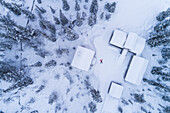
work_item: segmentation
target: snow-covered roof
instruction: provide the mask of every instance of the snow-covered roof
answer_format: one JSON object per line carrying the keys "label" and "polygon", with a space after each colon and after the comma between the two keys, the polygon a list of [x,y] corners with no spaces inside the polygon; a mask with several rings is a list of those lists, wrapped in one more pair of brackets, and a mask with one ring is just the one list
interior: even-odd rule
{"label": "snow-covered roof", "polygon": [[95,52],[92,50],[88,49],[84,47],[78,46],[73,59],[71,64],[72,66],[82,70],[88,71],[92,60],[94,56]]}
{"label": "snow-covered roof", "polygon": [[145,43],[146,39],[140,37],[135,33],[130,32],[128,35],[127,39],[124,45],[124,48],[126,48],[130,50],[132,52],[138,54],[136,55],[140,55],[142,52],[145,46]]}
{"label": "snow-covered roof", "polygon": [[137,56],[133,56],[133,57],[128,70],[126,75],[125,80],[131,83],[138,85],[141,83],[143,76],[146,70],[148,64],[148,60],[145,59]]}
{"label": "snow-covered roof", "polygon": [[130,32],[127,37],[127,39],[124,45],[124,48],[130,49],[130,50],[134,48],[136,41],[138,37],[139,36],[135,33]]}
{"label": "snow-covered roof", "polygon": [[117,46],[121,48],[122,48],[126,40],[127,33],[124,32],[119,30],[114,30],[113,36],[112,37],[110,41],[110,44]]}
{"label": "snow-covered roof", "polygon": [[142,52],[145,46],[146,39],[142,38],[138,36],[138,37],[135,44],[134,48],[130,50],[132,52],[137,54],[135,55],[140,55]]}
{"label": "snow-covered roof", "polygon": [[121,97],[123,90],[123,86],[117,84],[113,82],[112,82],[110,87],[109,94],[111,96],[115,98],[121,98]]}

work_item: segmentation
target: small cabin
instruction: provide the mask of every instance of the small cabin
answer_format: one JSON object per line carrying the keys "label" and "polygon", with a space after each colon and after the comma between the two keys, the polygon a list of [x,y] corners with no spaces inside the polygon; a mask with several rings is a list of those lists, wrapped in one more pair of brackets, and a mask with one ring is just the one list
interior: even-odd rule
{"label": "small cabin", "polygon": [[110,44],[120,48],[123,48],[123,46],[126,40],[127,35],[128,34],[120,30],[115,29],[117,30],[114,30],[113,34],[110,41]]}
{"label": "small cabin", "polygon": [[80,46],[78,46],[75,53],[74,57],[71,64],[72,66],[85,71],[88,71],[90,67],[91,63],[95,53],[93,50]]}
{"label": "small cabin", "polygon": [[121,98],[122,93],[124,88],[122,88],[124,87],[116,83],[112,82],[111,82],[108,92],[108,93],[110,96],[118,99]]}

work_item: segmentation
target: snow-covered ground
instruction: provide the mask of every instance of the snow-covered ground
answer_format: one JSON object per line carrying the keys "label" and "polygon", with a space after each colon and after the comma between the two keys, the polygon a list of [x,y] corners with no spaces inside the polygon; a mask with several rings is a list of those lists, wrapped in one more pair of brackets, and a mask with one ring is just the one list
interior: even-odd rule
{"label": "snow-covered ground", "polygon": [[[120,53],[120,49],[108,44],[114,29],[119,29],[128,33],[131,32],[135,32],[140,36],[147,39],[149,38],[149,34],[156,22],[156,15],[170,6],[170,0],[98,0],[99,7],[98,8],[98,15],[97,24],[92,27],[87,24],[87,19],[83,21],[83,25],[80,27],[75,26],[74,30],[79,34],[79,39],[73,41],[69,41],[63,36],[56,34],[56,42],[49,41],[47,38],[39,37],[43,43],[38,48],[47,51],[47,55],[44,57],[37,55],[37,51],[23,43],[23,51],[19,51],[19,47],[11,52],[6,53],[9,60],[14,55],[19,55],[22,53],[23,62],[26,64],[30,71],[29,72],[31,78],[33,79],[34,83],[24,88],[14,90],[10,92],[0,94],[0,112],[9,113],[52,113],[90,113],[89,107],[89,103],[93,102],[97,104],[97,109],[96,113],[102,113],[103,107],[108,107],[112,113],[144,113],[144,110],[141,110],[141,106],[147,110],[147,113],[160,113],[160,105],[168,105],[169,103],[157,98],[158,96],[154,90],[149,91],[150,86],[143,82],[138,86],[128,83],[124,81],[124,74],[126,70],[132,54],[128,53],[122,65],[117,65],[116,61]],[[70,66],[76,49],[78,45],[87,47],[95,51],[96,53],[92,62],[92,66],[88,72],[83,71]],[[34,8],[32,12],[37,15],[36,6],[43,7],[47,12],[42,16],[54,25],[53,16],[59,17],[59,10],[62,9],[62,0],[42,0],[41,5],[35,0]],[[159,51],[157,49],[152,50],[146,45],[142,55],[145,58],[150,62],[144,77],[151,78],[150,71],[153,65],[157,65],[157,60],[151,55]],[[116,99],[107,95],[107,92],[111,81],[113,81],[122,84],[124,88],[123,94],[121,99]],[[109,20],[99,18],[102,12],[109,13],[104,9],[104,5],[108,2],[110,3],[115,2],[117,3],[115,11]],[[74,9],[75,2],[71,0],[67,0],[70,6],[70,11],[63,11],[67,18],[72,21],[76,18],[76,12]],[[96,103],[91,96],[89,89],[90,86],[100,91],[103,101],[102,103]],[[87,16],[86,18],[90,15],[89,10],[91,4],[91,0],[87,4],[86,0],[78,0],[81,8],[80,12],[86,12]],[[131,94],[134,93],[144,94],[146,103],[135,103]],[[18,17],[12,14],[13,19],[20,25],[26,26],[27,19],[22,15],[24,17]],[[12,2],[20,3],[20,2],[30,10],[32,6],[33,1],[29,0],[12,0]],[[30,21],[28,25],[30,25],[34,28],[39,29],[47,34],[49,31],[40,28],[38,20]],[[0,80],[0,91],[7,88],[13,84]],[[32,67],[32,65],[39,61],[43,65],[39,67]],[[52,66],[47,66],[47,63],[52,60],[53,60],[57,63]],[[9,11],[0,7],[0,12],[4,15]],[[55,14],[51,14],[50,6],[56,10]],[[61,48],[61,49],[65,49],[63,53],[59,54],[56,51]],[[60,31],[61,26],[56,25],[56,31]],[[110,100],[110,103],[104,104],[106,100]],[[103,64],[100,63],[100,59],[103,59]],[[11,3],[11,0],[7,1]],[[83,8],[87,6],[87,9]]]}

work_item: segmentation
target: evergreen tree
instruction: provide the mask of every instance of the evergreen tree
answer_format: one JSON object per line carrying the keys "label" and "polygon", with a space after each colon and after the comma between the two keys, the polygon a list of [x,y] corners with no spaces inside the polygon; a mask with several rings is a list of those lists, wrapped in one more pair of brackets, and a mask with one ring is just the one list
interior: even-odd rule
{"label": "evergreen tree", "polygon": [[37,0],[37,1],[40,5],[42,2],[41,0]]}
{"label": "evergreen tree", "polygon": [[55,24],[59,25],[60,23],[59,19],[57,18],[59,17],[53,16],[55,23]]}
{"label": "evergreen tree", "polygon": [[50,7],[51,11],[54,15],[55,11],[50,5]]}
{"label": "evergreen tree", "polygon": [[37,18],[36,17],[32,12],[27,9],[21,9],[22,13],[26,15],[26,17],[32,21],[33,21]]}
{"label": "evergreen tree", "polygon": [[169,25],[170,27],[170,19],[163,21],[159,23],[154,27],[154,31],[158,33],[161,32],[163,32]]}
{"label": "evergreen tree", "polygon": [[80,16],[80,13],[77,12],[76,20],[76,24],[79,28],[83,23],[83,22]]}
{"label": "evergreen tree", "polygon": [[85,1],[87,4],[89,0],[85,0]]}
{"label": "evergreen tree", "polygon": [[97,20],[98,4],[97,0],[92,0],[92,3],[90,7],[90,13],[91,13],[88,19],[88,25],[91,26],[95,25]]}
{"label": "evergreen tree", "polygon": [[100,93],[100,92],[94,89],[92,89],[90,90],[93,100],[94,100],[99,103],[103,102],[102,101],[102,99]]}
{"label": "evergreen tree", "polygon": [[96,15],[92,14],[91,14],[88,19],[88,25],[91,26],[95,25],[97,20],[97,19]]}
{"label": "evergreen tree", "polygon": [[170,8],[167,9],[167,10],[160,13],[156,18],[158,21],[163,21],[166,17],[170,16]]}
{"label": "evergreen tree", "polygon": [[82,20],[85,20],[87,15],[85,12],[82,12]]}
{"label": "evergreen tree", "polygon": [[0,16],[0,23],[1,23],[7,26],[15,26],[16,24],[14,20],[13,21],[8,13],[6,16]]}
{"label": "evergreen tree", "polygon": [[80,11],[80,7],[77,0],[75,2],[75,9],[76,11]]}
{"label": "evergreen tree", "polygon": [[61,25],[66,26],[64,25],[68,24],[68,20],[62,12],[62,10],[60,10],[60,19]]}
{"label": "evergreen tree", "polygon": [[68,11],[70,9],[70,5],[69,7],[67,0],[62,0],[63,4],[63,9],[64,11]]}
{"label": "evergreen tree", "polygon": [[52,34],[56,34],[56,30],[55,25],[51,23],[51,22],[44,19],[40,19],[39,22],[40,26],[44,29],[45,29],[49,30]]}
{"label": "evergreen tree", "polygon": [[68,27],[70,26],[65,26],[64,28],[63,26],[63,30],[62,33],[66,36],[67,40],[72,41],[73,41],[79,38],[79,35],[72,29]]}
{"label": "evergreen tree", "polygon": [[3,81],[12,82],[10,81],[16,82],[21,79],[21,77],[19,73],[19,69],[15,66],[10,65],[10,63],[6,61],[4,62],[0,61],[0,79],[5,80]]}
{"label": "evergreen tree", "polygon": [[88,105],[89,109],[90,107],[90,112],[93,113],[97,111],[96,104],[92,102],[91,101]]}
{"label": "evergreen tree", "polygon": [[90,7],[90,13],[95,14],[93,15],[97,15],[98,9],[98,4],[97,0],[92,0],[92,3]]}
{"label": "evergreen tree", "polygon": [[26,17],[33,21],[34,19],[35,21],[35,16],[32,12],[27,9],[22,7],[22,5],[19,5],[15,3],[11,3],[13,4],[4,1],[2,0],[0,1],[1,5],[5,7],[11,11],[16,15],[18,16],[22,14],[22,13],[26,15]]}
{"label": "evergreen tree", "polygon": [[105,4],[105,8],[108,12],[113,13],[114,13],[116,7],[116,3],[114,1],[112,4],[108,3]]}
{"label": "evergreen tree", "polygon": [[42,6],[41,8],[36,5],[36,9],[42,14],[46,13],[46,11]]}
{"label": "evergreen tree", "polygon": [[154,47],[162,45],[169,45],[170,43],[170,37],[169,39],[170,35],[169,27],[170,25],[170,19],[165,19],[167,20],[164,20],[160,22],[154,27],[154,31],[150,33],[150,38],[151,39],[147,40],[147,42],[151,47]]}
{"label": "evergreen tree", "polygon": [[22,79],[10,87],[3,91],[4,93],[5,91],[5,93],[16,89],[19,88],[27,87],[29,85],[33,84],[33,82],[32,78],[28,77],[23,77]]}
{"label": "evergreen tree", "polygon": [[168,47],[164,47],[161,51],[162,58],[166,59],[164,60],[169,60],[170,58],[170,46]]}
{"label": "evergreen tree", "polygon": [[14,6],[13,5],[9,3],[4,1],[5,0],[0,0],[1,5],[5,7],[11,11],[16,15],[18,16],[21,15],[21,11],[20,10],[18,7]]}

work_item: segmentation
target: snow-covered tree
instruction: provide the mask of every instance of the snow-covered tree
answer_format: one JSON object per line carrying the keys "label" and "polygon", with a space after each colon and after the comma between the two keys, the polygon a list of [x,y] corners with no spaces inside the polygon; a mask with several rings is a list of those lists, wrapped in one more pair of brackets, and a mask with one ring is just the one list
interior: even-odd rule
{"label": "snow-covered tree", "polygon": [[76,24],[79,28],[83,23],[81,16],[79,12],[77,12],[76,20]]}
{"label": "snow-covered tree", "polygon": [[65,38],[70,41],[73,41],[79,38],[79,35],[75,32],[76,31],[70,28],[68,27],[70,26],[64,26],[62,29],[61,33],[64,34]]}
{"label": "snow-covered tree", "polygon": [[63,9],[64,11],[68,11],[70,8],[69,4],[68,4],[67,0],[62,0],[63,4]]}
{"label": "snow-covered tree", "polygon": [[92,3],[90,7],[90,13],[95,14],[93,15],[97,15],[98,9],[98,1],[96,0],[92,0]]}
{"label": "snow-covered tree", "polygon": [[0,4],[8,9],[16,15],[18,16],[21,15],[21,10],[17,7],[9,3],[4,1],[5,0],[0,0]]}
{"label": "snow-covered tree", "polygon": [[89,108],[91,113],[93,113],[97,111],[96,104],[92,102],[91,101],[88,105]]}
{"label": "snow-covered tree", "polygon": [[92,14],[88,17],[88,25],[91,26],[95,25],[97,20],[97,19],[96,15]]}
{"label": "snow-covered tree", "polygon": [[167,17],[170,16],[170,8],[167,9],[167,10],[160,13],[156,18],[158,21],[162,21],[163,20]]}
{"label": "snow-covered tree", "polygon": [[2,6],[6,7],[8,9],[16,15],[18,16],[22,14],[22,12],[25,16],[26,14],[26,17],[30,19],[32,21],[34,21],[36,17],[35,16],[33,13],[26,8],[21,5],[19,5],[15,3],[9,3],[2,0],[0,2]]}
{"label": "snow-covered tree", "polygon": [[37,10],[42,14],[46,13],[46,10],[42,7],[40,8],[39,6],[35,5],[36,6],[36,10]]}
{"label": "snow-covered tree", "polygon": [[50,5],[51,12],[54,14],[56,12],[55,9],[53,9]]}
{"label": "snow-covered tree", "polygon": [[42,2],[41,0],[37,0],[37,1],[40,5]]}
{"label": "snow-covered tree", "polygon": [[60,23],[60,21],[58,17],[54,16],[53,16],[55,23],[55,24],[59,25]]}
{"label": "snow-covered tree", "polygon": [[27,77],[24,77],[19,81],[15,83],[15,84],[3,91],[4,93],[5,91],[5,93],[16,89],[19,88],[27,87],[29,85],[33,84],[33,80],[29,77],[25,76]]}
{"label": "snow-covered tree", "polygon": [[90,7],[90,16],[88,18],[88,25],[91,26],[95,25],[97,20],[98,4],[97,0],[92,0],[92,3]]}
{"label": "snow-covered tree", "polygon": [[68,20],[62,12],[62,10],[60,10],[60,21],[62,26],[63,24],[63,26],[67,24],[68,24]]}
{"label": "snow-covered tree", "polygon": [[94,89],[92,89],[90,90],[93,100],[94,100],[99,103],[103,102],[102,101],[102,99],[100,93],[100,92]]}
{"label": "snow-covered tree", "polygon": [[[157,20],[159,20],[158,24],[154,27],[154,29],[150,34],[150,38],[151,39],[147,40],[148,44],[152,47],[154,47],[162,45],[166,46],[164,45],[169,45],[170,43],[170,37],[169,39],[170,35],[170,29],[169,31],[170,23],[170,19],[166,19],[166,17],[170,17],[169,13],[169,9],[168,7],[167,11],[164,11],[160,13],[157,17],[158,18],[162,18]],[[160,15],[164,15],[163,17]]]}
{"label": "snow-covered tree", "polygon": [[114,3],[106,3],[104,8],[109,12],[112,13],[114,13],[116,6],[116,2],[112,2]]}
{"label": "snow-covered tree", "polygon": [[79,5],[77,0],[75,2],[75,9],[76,11],[80,11],[80,5]]}

